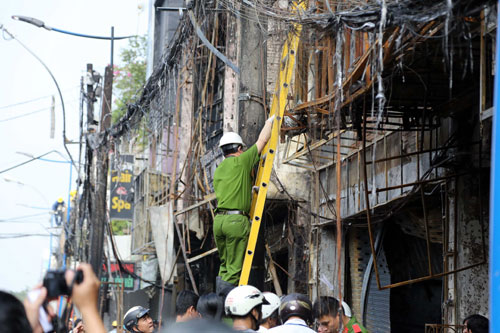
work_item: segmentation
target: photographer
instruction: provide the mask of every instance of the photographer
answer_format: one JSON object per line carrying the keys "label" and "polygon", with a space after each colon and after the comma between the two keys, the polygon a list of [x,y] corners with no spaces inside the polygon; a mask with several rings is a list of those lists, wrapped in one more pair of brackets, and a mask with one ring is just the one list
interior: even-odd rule
{"label": "photographer", "polygon": [[[98,312],[98,292],[100,283],[89,264],[81,264],[76,268],[83,273],[83,278],[81,282],[74,283],[76,271],[66,271],[65,276],[67,286],[72,286],[71,297],[74,304],[79,310],[85,323],[85,328],[87,332],[98,333],[106,333],[106,330]],[[47,289],[40,286],[35,288],[41,290],[35,299],[31,301],[27,298],[24,303],[26,314],[34,333],[44,332],[39,318],[40,308],[46,299]],[[50,313],[48,313],[49,320],[53,318],[54,314],[50,307],[46,307]]]}

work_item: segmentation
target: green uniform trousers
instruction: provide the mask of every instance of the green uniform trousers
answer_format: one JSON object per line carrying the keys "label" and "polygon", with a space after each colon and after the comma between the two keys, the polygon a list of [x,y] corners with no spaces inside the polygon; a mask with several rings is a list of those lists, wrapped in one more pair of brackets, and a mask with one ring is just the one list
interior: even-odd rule
{"label": "green uniform trousers", "polygon": [[236,285],[239,281],[250,230],[250,223],[247,217],[242,215],[216,215],[213,226],[215,242],[219,252],[220,262],[219,276],[225,281]]}

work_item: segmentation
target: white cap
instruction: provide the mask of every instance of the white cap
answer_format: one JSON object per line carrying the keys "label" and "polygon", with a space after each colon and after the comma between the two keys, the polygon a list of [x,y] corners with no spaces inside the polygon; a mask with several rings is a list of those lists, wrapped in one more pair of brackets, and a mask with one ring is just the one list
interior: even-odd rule
{"label": "white cap", "polygon": [[239,144],[244,145],[242,140],[241,136],[234,132],[228,132],[224,133],[219,143],[219,148],[220,148],[225,145],[230,144]]}
{"label": "white cap", "polygon": [[268,303],[265,299],[261,292],[256,288],[252,286],[248,285],[242,285],[244,286],[239,286],[231,290],[227,296],[225,302],[225,307],[224,307],[226,315],[246,316],[254,308],[259,305]]}
{"label": "white cap", "polygon": [[265,299],[269,302],[269,304],[263,305],[262,308],[262,319],[265,319],[271,316],[273,312],[277,310],[279,308],[280,304],[280,298],[275,294],[271,292],[264,292],[263,295]]}

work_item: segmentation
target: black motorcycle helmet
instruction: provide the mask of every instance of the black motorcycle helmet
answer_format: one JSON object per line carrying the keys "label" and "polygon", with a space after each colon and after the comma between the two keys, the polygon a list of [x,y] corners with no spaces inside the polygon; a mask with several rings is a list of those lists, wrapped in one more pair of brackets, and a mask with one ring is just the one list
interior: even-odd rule
{"label": "black motorcycle helmet", "polygon": [[306,295],[301,294],[297,293],[292,293],[282,298],[281,303],[279,309],[279,315],[282,322],[284,323],[292,316],[297,316],[309,323],[313,322],[312,321],[312,304]]}
{"label": "black motorcycle helmet", "polygon": [[137,325],[139,319],[148,314],[150,310],[145,308],[141,306],[136,306],[132,308],[128,310],[128,311],[125,315],[123,321],[123,325],[126,330],[130,332],[133,332],[133,327]]}

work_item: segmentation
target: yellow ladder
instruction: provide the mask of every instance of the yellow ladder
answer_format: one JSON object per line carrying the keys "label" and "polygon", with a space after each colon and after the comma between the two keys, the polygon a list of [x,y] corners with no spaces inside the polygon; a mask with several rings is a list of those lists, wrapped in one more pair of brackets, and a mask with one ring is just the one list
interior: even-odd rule
{"label": "yellow ladder", "polygon": [[[295,29],[288,34],[288,38],[283,47],[280,65],[279,76],[273,96],[270,111],[270,116],[276,115],[276,117],[273,123],[271,138],[262,151],[255,183],[257,190],[253,192],[252,203],[250,213],[250,218],[252,222],[249,238],[239,283],[239,285],[247,285],[251,269],[261,222],[268,186],[273,165],[274,158],[279,138],[282,120],[287,102],[289,87],[292,77],[299,40],[300,34],[303,27],[299,24],[294,24]],[[306,0],[299,2],[293,2],[293,11],[304,10],[306,5]]]}

